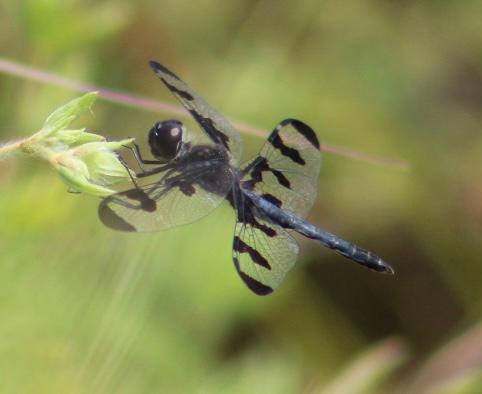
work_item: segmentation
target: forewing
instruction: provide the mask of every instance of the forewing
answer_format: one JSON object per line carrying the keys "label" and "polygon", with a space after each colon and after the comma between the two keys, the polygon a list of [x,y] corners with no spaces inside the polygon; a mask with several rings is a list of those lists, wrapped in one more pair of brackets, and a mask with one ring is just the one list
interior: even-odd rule
{"label": "forewing", "polygon": [[185,174],[173,173],[154,184],[144,186],[115,194],[111,196],[104,198],[99,207],[99,217],[105,225],[115,230],[143,232],[165,230],[177,226],[191,223],[207,215],[222,202],[231,185],[226,182],[225,186],[219,186],[215,193],[210,192],[201,187],[196,183],[196,179],[203,175],[199,173]]}
{"label": "forewing", "polygon": [[320,146],[316,135],[312,129],[301,121],[290,119],[285,119],[275,128],[264,145],[258,157],[247,163],[244,167],[243,186],[268,199],[275,204],[302,217],[306,217],[313,204],[317,194],[319,173],[321,164]]}
{"label": "forewing", "polygon": [[233,243],[233,260],[238,273],[248,288],[258,295],[267,295],[273,292],[282,282],[286,274],[296,262],[299,249],[297,242],[285,229],[264,219],[253,205],[252,207],[237,208],[242,210],[238,216]]}
{"label": "forewing", "polygon": [[175,74],[157,62],[151,61],[150,66],[166,86],[176,97],[201,127],[208,136],[210,140],[217,144],[221,145],[229,151],[234,160],[234,164],[238,163],[242,152],[242,141],[240,136],[236,129],[220,114],[215,110],[201,97],[195,92],[183,81]]}

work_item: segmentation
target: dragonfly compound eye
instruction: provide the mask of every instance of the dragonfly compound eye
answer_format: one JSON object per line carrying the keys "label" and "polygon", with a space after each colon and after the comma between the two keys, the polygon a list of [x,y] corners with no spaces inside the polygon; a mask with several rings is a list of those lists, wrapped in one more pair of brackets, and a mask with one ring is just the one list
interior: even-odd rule
{"label": "dragonfly compound eye", "polygon": [[159,159],[167,162],[175,158],[179,151],[181,146],[183,133],[183,125],[180,121],[174,120],[166,120],[168,121],[156,122],[149,132],[148,141],[153,156]]}

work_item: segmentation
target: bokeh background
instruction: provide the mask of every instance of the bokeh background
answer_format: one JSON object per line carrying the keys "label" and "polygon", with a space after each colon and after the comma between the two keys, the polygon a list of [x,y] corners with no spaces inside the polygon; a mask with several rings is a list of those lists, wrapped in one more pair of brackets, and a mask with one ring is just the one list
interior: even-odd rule
{"label": "bokeh background", "polygon": [[[296,2],[269,0],[128,1],[0,0],[0,57],[77,80],[173,103],[173,99],[147,67],[148,59],[158,59],[183,77],[216,108],[228,116],[267,130],[286,117],[300,118],[313,127],[323,143],[408,162],[408,170],[325,153],[317,202],[309,218],[312,222],[383,256],[398,272],[392,278],[363,269],[313,242],[302,239],[300,260],[277,292],[267,298],[253,296],[238,278],[230,258],[234,216],[227,205],[192,225],[157,234],[120,234],[103,227],[96,216],[97,198],[68,194],[58,177],[46,164],[24,156],[1,161],[0,165],[0,393],[478,393],[482,392],[482,283],[482,3],[476,0],[456,1],[307,0]],[[65,88],[0,73],[0,140],[5,141],[34,133],[51,111],[81,93]],[[76,122],[113,139],[132,135],[142,142],[153,121],[174,116],[99,100],[92,112]],[[264,140],[244,132],[246,160],[257,153]]]}

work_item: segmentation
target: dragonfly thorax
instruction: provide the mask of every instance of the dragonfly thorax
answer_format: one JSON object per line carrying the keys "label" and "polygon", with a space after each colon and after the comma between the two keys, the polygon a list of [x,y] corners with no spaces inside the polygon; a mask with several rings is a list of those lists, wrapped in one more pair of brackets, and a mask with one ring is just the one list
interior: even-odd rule
{"label": "dragonfly thorax", "polygon": [[199,145],[191,146],[188,142],[185,148],[176,161],[177,168],[185,175],[184,180],[200,186],[204,191],[224,196],[232,186],[233,182],[236,178],[238,171],[230,165],[229,156],[224,148],[214,145]]}

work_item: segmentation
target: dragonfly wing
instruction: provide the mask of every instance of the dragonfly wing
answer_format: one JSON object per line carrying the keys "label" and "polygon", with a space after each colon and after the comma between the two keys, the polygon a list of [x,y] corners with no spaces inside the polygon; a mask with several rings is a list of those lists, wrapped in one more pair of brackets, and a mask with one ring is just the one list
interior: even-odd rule
{"label": "dragonfly wing", "polygon": [[292,212],[301,217],[306,217],[313,204],[317,194],[318,179],[321,163],[320,145],[314,131],[308,126],[302,122],[294,119],[286,119],[279,124],[270,135],[257,157],[244,165],[244,176],[242,180],[243,186],[261,196],[265,196],[277,205],[284,209]]}
{"label": "dragonfly wing", "polygon": [[286,274],[296,262],[299,249],[297,242],[286,230],[263,217],[254,206],[246,204],[238,207],[238,220],[235,227],[235,233],[233,243],[233,260],[238,273],[248,288],[258,295],[267,295],[274,291],[282,282]]}
{"label": "dragonfly wing", "polygon": [[242,152],[242,140],[237,130],[220,113],[215,110],[200,96],[195,92],[182,80],[178,76],[168,69],[155,61],[151,61],[150,66],[160,79],[186,109],[200,126],[212,142],[219,144],[229,151],[236,164],[239,160]]}
{"label": "dragonfly wing", "polygon": [[[226,173],[226,182],[219,182],[216,191],[208,191],[197,182],[203,175],[201,171],[183,172],[171,171],[169,176],[164,177],[156,183],[118,193],[104,198],[99,207],[99,217],[105,225],[116,230],[144,232],[164,230],[177,226],[191,223],[207,215],[223,201],[231,186],[229,179],[230,174]],[[218,174],[219,178],[223,176],[223,169]]]}

